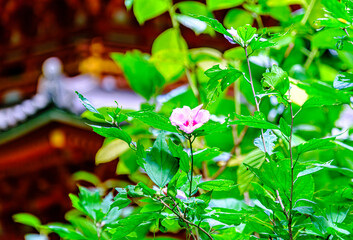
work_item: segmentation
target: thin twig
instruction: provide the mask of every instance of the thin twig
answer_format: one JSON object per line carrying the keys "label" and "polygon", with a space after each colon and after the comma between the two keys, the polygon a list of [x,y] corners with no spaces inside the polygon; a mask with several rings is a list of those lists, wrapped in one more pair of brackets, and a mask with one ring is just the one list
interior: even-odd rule
{"label": "thin twig", "polygon": [[161,199],[159,198],[158,200],[166,207],[170,210],[183,221],[187,224],[191,225],[197,228],[204,233],[212,240],[214,240],[214,238],[205,230],[201,227],[196,224],[195,224],[191,222],[185,218],[184,218],[183,214],[180,214],[176,212],[167,204]]}
{"label": "thin twig", "polygon": [[193,156],[192,141],[190,136],[188,140],[189,140],[189,141],[191,156],[191,165],[190,182],[189,197],[191,197],[192,192],[193,176],[193,169],[194,165]]}
{"label": "thin twig", "polygon": [[283,203],[278,190],[276,190],[277,198],[283,211],[283,212],[285,215],[288,221],[289,217],[288,214]]}
{"label": "thin twig", "polygon": [[[254,87],[252,75],[251,70],[249,59],[248,53],[247,51],[247,47],[244,47],[244,52],[245,50],[246,57],[248,68],[250,80],[250,83],[251,87],[255,102],[256,107],[256,111],[260,112],[260,108],[259,103],[257,99],[256,93]],[[263,142],[264,148],[264,152],[266,153],[267,151],[264,136],[263,129],[261,129],[261,137]],[[269,162],[269,161],[266,157],[266,161]]]}
{"label": "thin twig", "polygon": [[289,139],[290,160],[291,164],[291,190],[289,203],[290,205],[289,209],[288,228],[290,239],[291,240],[293,240],[292,225],[292,217],[293,199],[294,181],[294,166],[292,149],[292,145],[293,129],[293,123],[294,119],[293,112],[292,103],[290,99],[290,90],[289,93],[289,104],[291,116],[291,127]]}

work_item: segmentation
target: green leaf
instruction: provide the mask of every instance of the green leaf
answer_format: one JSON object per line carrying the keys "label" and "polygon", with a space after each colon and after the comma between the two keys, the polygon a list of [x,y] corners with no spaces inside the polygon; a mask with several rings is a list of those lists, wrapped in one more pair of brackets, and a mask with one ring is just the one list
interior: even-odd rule
{"label": "green leaf", "polygon": [[333,160],[331,160],[327,162],[326,163],[317,165],[315,164],[316,167],[306,169],[298,173],[297,178],[307,175],[312,174],[319,171],[323,169],[324,167],[320,165],[330,165]]}
{"label": "green leaf", "polygon": [[237,28],[237,33],[239,38],[241,39],[240,44],[242,47],[246,47],[247,46],[251,43],[255,36],[257,29],[248,24],[245,25]]}
{"label": "green leaf", "polygon": [[194,152],[194,165],[200,167],[201,167],[202,163],[203,162],[209,160],[214,160],[212,159],[222,154],[222,150],[221,152],[219,148],[214,147],[212,148],[207,148],[200,150],[196,152]]}
{"label": "green leaf", "polygon": [[124,143],[125,142],[120,139],[115,139],[104,145],[98,150],[95,157],[95,161],[96,165],[109,162],[114,160],[121,156],[124,153],[129,149],[129,146]]}
{"label": "green leaf", "polygon": [[349,22],[352,22],[352,18],[348,13],[346,9],[345,5],[335,0],[323,0],[322,3],[326,9],[326,10],[332,14],[332,16],[338,19],[340,18],[345,20]]}
{"label": "green leaf", "polygon": [[265,150],[262,137],[261,136],[255,139],[254,141],[254,145],[260,148],[261,151],[266,152],[267,152],[270,155],[274,154],[273,149],[275,146],[274,142],[277,140],[277,136],[273,134],[271,130],[267,130],[263,135],[266,149],[266,151]]}
{"label": "green leaf", "polygon": [[353,74],[344,72],[340,72],[336,77],[334,80],[333,85],[334,88],[339,90],[346,89],[351,89],[353,86]]}
{"label": "green leaf", "polygon": [[143,111],[139,111],[127,113],[128,116],[132,117],[141,121],[155,128],[171,132],[178,132],[175,126],[173,126],[168,118],[162,115],[152,111],[147,111],[141,110]]}
{"label": "green leaf", "polygon": [[231,34],[227,31],[219,21],[213,18],[208,17],[199,15],[191,14],[189,15],[191,16],[204,22],[205,22],[216,31],[227,36],[231,38],[233,38]]}
{"label": "green leaf", "polygon": [[78,171],[73,174],[72,177],[74,181],[85,181],[90,183],[96,186],[100,185],[101,183],[100,179],[95,175],[89,172],[83,171]]}
{"label": "green leaf", "polygon": [[297,146],[296,147],[298,151],[298,155],[302,154],[302,153],[314,150],[323,149],[329,149],[337,146],[331,141],[335,139],[331,137],[332,138],[320,139],[312,139],[307,142],[301,144]]}
{"label": "green leaf", "polygon": [[173,80],[180,76],[180,74],[184,71],[184,67],[186,59],[185,51],[188,47],[186,42],[177,30],[173,28],[170,28],[161,33],[154,41],[152,47],[152,56],[150,60],[156,67],[159,72],[165,77],[167,81]]}
{"label": "green leaf", "polygon": [[80,92],[75,91],[75,92],[78,96],[80,101],[87,110],[95,114],[94,115],[94,116],[101,119],[105,119],[104,117],[84,96],[79,93]]}
{"label": "green leaf", "polygon": [[236,29],[238,27],[242,26],[246,24],[252,24],[254,19],[251,13],[248,12],[240,9],[231,9],[226,15],[223,23],[225,27],[229,29],[232,27]]}
{"label": "green leaf", "polygon": [[111,232],[113,232],[112,239],[120,239],[124,237],[132,232],[140,225],[151,221],[158,218],[159,214],[148,212],[150,213],[134,214],[129,216],[125,218],[120,220],[114,227]]}
{"label": "green leaf", "polygon": [[168,143],[169,149],[172,155],[177,158],[179,159],[180,167],[180,169],[184,171],[186,173],[188,173],[190,169],[190,164],[189,155],[186,153],[181,145],[177,145],[173,143],[174,142],[170,140]]}
{"label": "green leaf", "polygon": [[263,152],[259,149],[255,149],[249,153],[244,157],[243,164],[240,165],[237,171],[237,180],[239,188],[241,194],[249,190],[251,186],[250,184],[255,181],[255,176],[253,172],[248,169],[246,165],[250,166],[255,169],[261,169],[262,164],[265,162],[265,156]]}
{"label": "green leaf", "polygon": [[198,185],[199,188],[209,191],[213,190],[214,191],[226,191],[230,190],[236,186],[233,181],[224,179],[216,179],[214,180],[203,182],[199,184]]}
{"label": "green leaf", "polygon": [[88,125],[91,126],[93,129],[93,131],[100,135],[104,137],[116,138],[120,139],[124,141],[130,146],[132,141],[131,137],[124,131],[118,128],[114,127],[104,127],[96,125]]}
{"label": "green leaf", "polygon": [[260,112],[256,112],[255,111],[254,116],[249,116],[239,115],[235,113],[231,114],[235,116],[236,118],[237,116],[238,120],[234,120],[229,122],[228,124],[230,125],[234,125],[234,124],[243,126],[247,126],[255,128],[266,129],[279,129],[279,127],[265,120],[263,116]]}
{"label": "green leaf", "polygon": [[18,213],[14,215],[13,214],[13,219],[15,222],[23,224],[36,228],[36,229],[41,226],[41,223],[39,219],[33,215],[28,213]]}
{"label": "green leaf", "polygon": [[263,74],[263,79],[262,84],[264,88],[270,88],[270,89],[278,91],[282,96],[286,94],[286,93],[289,89],[289,80],[287,72],[283,71],[281,68],[276,65],[273,65],[270,72],[267,72]]}
{"label": "green leaf", "polygon": [[229,65],[227,69],[222,69],[221,70],[220,65],[216,65],[205,71],[205,75],[210,78],[207,84],[207,96],[208,100],[213,101],[215,101],[216,97],[218,97],[220,93],[220,87],[222,92],[223,91],[239,78],[243,73],[240,71],[236,69]]}
{"label": "green leaf", "polygon": [[207,28],[207,24],[204,22],[198,19],[185,15],[180,14],[176,14],[176,20],[186,27],[187,27],[193,30],[197,35],[204,32]]}
{"label": "green leaf", "polygon": [[127,80],[134,91],[143,97],[148,100],[156,93],[157,89],[161,88],[165,83],[165,79],[152,63],[148,61],[149,57],[147,54],[143,54],[136,50],[132,52],[128,52],[124,54],[118,53],[112,53],[111,55],[112,59],[118,63],[121,67]]}
{"label": "green leaf", "polygon": [[289,137],[291,133],[291,128],[288,124],[284,119],[285,118],[281,118],[280,121],[280,129],[282,133]]}
{"label": "green leaf", "polygon": [[94,240],[98,240],[98,235],[96,227],[93,222],[86,218],[78,217],[74,217],[69,220],[72,225],[74,226],[88,238]]}
{"label": "green leaf", "polygon": [[179,160],[175,157],[172,156],[168,149],[168,146],[165,140],[165,136],[163,133],[158,135],[157,139],[154,144],[151,150],[146,153],[144,168],[146,172],[153,182],[158,186],[162,188],[172,179],[177,172],[179,168]]}
{"label": "green leaf", "polygon": [[206,3],[207,3],[207,7],[212,11],[217,10],[226,9],[234,7],[241,5],[244,1],[245,0],[207,0]]}
{"label": "green leaf", "polygon": [[66,224],[56,223],[52,223],[54,224],[49,224],[48,223],[47,228],[56,233],[62,238],[67,239],[78,240],[82,240],[86,239],[85,236],[75,230],[72,226]]}
{"label": "green leaf", "polygon": [[133,7],[133,11],[139,24],[143,24],[145,21],[156,17],[162,14],[167,11],[168,11],[171,6],[171,2],[168,0],[134,0]]}
{"label": "green leaf", "polygon": [[350,102],[350,94],[333,88],[333,87],[324,83],[315,81],[313,81],[308,83],[298,82],[297,84],[300,88],[305,90],[308,95],[313,96],[307,100],[303,105],[302,108],[316,107],[321,106],[328,105],[328,106],[345,104],[349,104]]}

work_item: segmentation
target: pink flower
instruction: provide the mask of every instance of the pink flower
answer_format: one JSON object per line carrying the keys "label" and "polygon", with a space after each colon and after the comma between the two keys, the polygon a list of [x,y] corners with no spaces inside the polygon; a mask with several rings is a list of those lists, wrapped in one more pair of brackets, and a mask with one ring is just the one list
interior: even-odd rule
{"label": "pink flower", "polygon": [[187,105],[182,108],[180,108],[174,109],[171,115],[170,120],[172,124],[172,125],[177,126],[183,131],[188,134],[192,133],[195,130],[200,127],[209,120],[210,116],[210,115],[209,111],[205,110],[201,110],[201,109],[203,105],[202,104],[197,107],[193,109],[190,109]]}

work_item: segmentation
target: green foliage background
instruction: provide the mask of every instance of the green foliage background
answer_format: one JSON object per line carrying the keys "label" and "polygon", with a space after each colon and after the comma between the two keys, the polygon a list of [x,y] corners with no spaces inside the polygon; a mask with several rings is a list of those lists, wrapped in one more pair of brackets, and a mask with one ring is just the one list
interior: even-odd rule
{"label": "green foliage background", "polygon": [[[147,100],[138,112],[123,107],[95,109],[83,95],[77,94],[88,111],[83,115],[92,122],[93,131],[107,138],[96,158],[97,165],[119,158],[116,175],[128,175],[132,183],[104,183],[87,173],[78,172],[75,179],[88,181],[95,185],[94,189],[81,188],[78,196],[70,195],[74,209],[65,216],[69,224],[56,223],[43,225],[36,217],[24,213],[15,215],[14,220],[34,227],[41,234],[26,236],[30,239],[39,239],[51,232],[56,232],[62,239],[152,239],[155,234],[185,231],[187,238],[224,240],[232,239],[353,239],[352,210],[353,146],[352,135],[353,43],[351,38],[353,18],[353,0],[317,0],[208,0],[204,3],[193,1],[182,1],[175,4],[170,0],[125,0],[126,8],[132,10],[140,25],[168,11],[173,27],[160,34],[153,43],[151,54],[132,51],[125,54],[115,53],[111,56],[122,69],[132,89]],[[192,108],[200,104],[212,114],[212,120],[189,136],[170,124],[169,117],[173,109],[186,105]],[[232,42],[234,47],[223,52],[210,48],[189,49],[180,30],[181,25],[190,28],[197,34],[223,35]],[[167,85],[176,81],[185,76],[189,84],[162,96],[160,94]],[[276,26],[264,28],[262,19],[269,17],[278,21]],[[214,18],[214,11],[228,9],[222,23]],[[176,239],[170,237],[155,239]]]}

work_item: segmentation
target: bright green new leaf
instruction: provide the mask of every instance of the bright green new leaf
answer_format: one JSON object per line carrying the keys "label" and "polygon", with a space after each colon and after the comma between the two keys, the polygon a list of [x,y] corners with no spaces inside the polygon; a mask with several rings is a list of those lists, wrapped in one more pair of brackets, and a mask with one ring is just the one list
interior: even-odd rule
{"label": "bright green new leaf", "polygon": [[253,23],[254,19],[251,13],[248,12],[240,9],[233,9],[229,11],[228,12],[224,19],[223,25],[228,29],[231,29],[232,26],[235,29],[246,24],[250,24],[251,25]]}
{"label": "bright green new leaf", "polygon": [[171,6],[171,1],[169,0],[134,0],[133,5],[133,11],[139,24],[143,24],[146,21],[153,18],[158,16],[169,10]]}
{"label": "bright green new leaf", "polygon": [[112,53],[111,55],[112,59],[116,61],[121,67],[132,89],[147,100],[148,100],[156,93],[157,89],[161,89],[165,82],[165,79],[152,63],[148,61],[149,57],[147,54],[143,54],[136,50],[132,52],[128,52],[124,54],[118,53]]}
{"label": "bright green new leaf", "polygon": [[26,225],[31,226],[37,229],[37,228],[41,226],[41,223],[39,219],[33,215],[28,213],[18,213],[14,215],[13,216],[13,220],[18,223],[21,223]]}
{"label": "bright green new leaf", "polygon": [[289,80],[287,72],[283,71],[281,68],[276,65],[273,65],[270,72],[263,73],[263,77],[262,84],[264,88],[269,88],[273,90],[278,91],[282,96],[286,94],[286,93],[289,89]]}
{"label": "bright green new leaf", "polygon": [[226,9],[234,7],[241,5],[244,1],[245,0],[206,0],[207,6],[211,11],[217,10]]}

